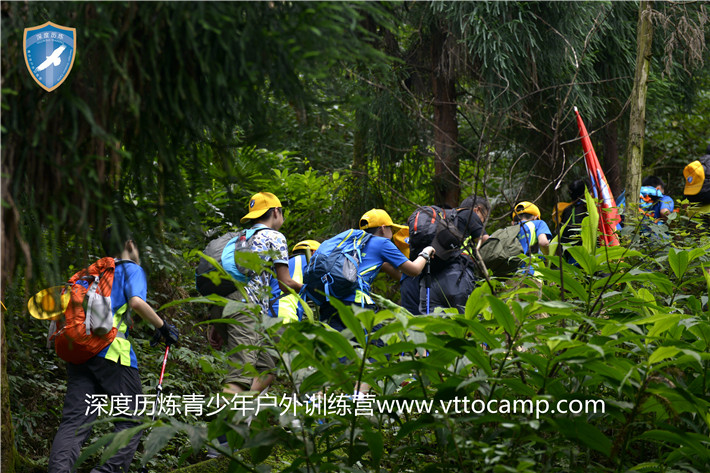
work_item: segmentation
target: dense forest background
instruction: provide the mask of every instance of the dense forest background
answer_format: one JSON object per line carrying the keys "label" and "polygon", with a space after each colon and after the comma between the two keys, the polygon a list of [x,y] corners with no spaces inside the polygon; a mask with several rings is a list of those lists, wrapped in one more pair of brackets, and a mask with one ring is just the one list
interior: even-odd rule
{"label": "dense forest background", "polygon": [[[626,188],[629,174],[656,175],[667,181],[666,192],[681,203],[684,166],[703,154],[710,141],[710,81],[708,4],[704,2],[149,2],[2,2],[2,471],[42,471],[62,410],[64,364],[45,348],[46,324],[28,317],[26,299],[42,288],[55,285],[98,256],[97,237],[108,223],[129,225],[138,237],[155,307],[193,296],[195,256],[210,236],[237,225],[253,192],[275,192],[287,209],[283,232],[290,243],[309,238],[323,239],[351,226],[369,208],[383,207],[400,223],[419,205],[460,203],[469,194],[486,195],[494,204],[488,232],[507,224],[512,203],[523,199],[537,203],[549,224],[554,203],[569,199],[566,185],[586,174],[572,107],[579,108],[615,196]],[[586,238],[584,268],[548,269],[541,299],[525,290],[503,297],[482,286],[461,315],[414,322],[389,306],[391,334],[404,331],[400,352],[439,347],[441,355],[397,364],[384,353],[370,353],[382,362],[353,373],[393,381],[418,371],[406,396],[557,396],[568,395],[615,398],[614,411],[604,416],[563,419],[417,417],[383,423],[348,417],[306,428],[300,436],[288,436],[266,420],[232,441],[245,448],[245,457],[231,459],[233,471],[255,471],[256,465],[278,469],[519,471],[708,471],[708,346],[709,342],[707,226],[698,226],[682,212],[662,229],[669,238],[649,242],[630,229],[623,235],[623,259],[597,248],[593,236]],[[160,310],[183,331],[184,341],[169,365],[166,389],[179,394],[217,392],[221,357],[204,344],[205,304],[183,303]],[[49,21],[78,29],[76,60],[67,81],[50,94],[38,87],[25,67],[22,48],[22,30]],[[164,419],[135,458],[161,472],[204,460],[203,442],[228,429],[229,419]],[[318,366],[321,375],[310,384],[347,385],[346,377],[328,364],[330,336],[300,323],[278,346],[285,353],[298,352],[293,366]],[[134,334],[146,393],[155,388],[160,352],[147,346],[148,328],[138,325]],[[377,292],[396,302],[397,284],[382,278]],[[357,314],[356,323],[372,323],[368,315]],[[631,103],[642,83],[644,100]],[[99,425],[93,443],[110,429]],[[637,73],[644,61],[649,65],[646,78]],[[378,394],[395,396],[384,384]],[[633,161],[639,142],[642,162]]]}

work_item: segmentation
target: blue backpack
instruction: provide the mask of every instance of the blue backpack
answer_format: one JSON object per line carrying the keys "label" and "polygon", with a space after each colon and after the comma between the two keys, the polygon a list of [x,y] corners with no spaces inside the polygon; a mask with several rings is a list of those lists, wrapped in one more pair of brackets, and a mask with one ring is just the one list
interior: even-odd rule
{"label": "blue backpack", "polygon": [[322,243],[316,252],[312,255],[303,277],[303,285],[302,293],[320,306],[332,297],[343,299],[353,294],[358,290],[367,293],[369,289],[360,272],[362,257],[361,251],[372,236],[372,235],[362,230],[351,229],[343,232]]}

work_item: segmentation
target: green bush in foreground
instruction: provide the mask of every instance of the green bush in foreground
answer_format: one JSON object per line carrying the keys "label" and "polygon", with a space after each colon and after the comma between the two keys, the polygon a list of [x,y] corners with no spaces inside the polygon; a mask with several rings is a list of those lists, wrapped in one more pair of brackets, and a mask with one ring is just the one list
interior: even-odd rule
{"label": "green bush in foreground", "polygon": [[[416,318],[383,298],[379,312],[338,305],[339,314],[349,330],[338,334],[322,324],[306,321],[282,326],[274,320],[263,328],[273,342],[273,353],[281,359],[279,378],[286,382],[260,400],[244,399],[209,419],[187,421],[177,415],[138,427],[152,429],[145,441],[144,461],[152,458],[175,434],[186,435],[191,446],[182,457],[197,454],[211,440],[225,433],[235,453],[225,452],[230,461],[229,471],[436,471],[546,472],[571,471],[706,471],[710,470],[708,377],[710,332],[708,253],[710,242],[705,234],[695,234],[693,248],[674,247],[674,240],[666,239],[666,249],[651,256],[628,247],[598,248],[595,214],[582,228],[583,244],[569,249],[580,266],[552,261],[537,266],[539,280],[528,278],[503,286],[496,282],[479,286],[469,298],[464,314],[442,312]],[[356,381],[372,385],[369,395],[354,402],[345,396],[354,392]],[[245,406],[261,410],[248,427]],[[319,392],[326,396],[319,402],[308,402],[309,396]],[[392,401],[409,403],[394,408]],[[112,448],[121,445],[115,437]]]}

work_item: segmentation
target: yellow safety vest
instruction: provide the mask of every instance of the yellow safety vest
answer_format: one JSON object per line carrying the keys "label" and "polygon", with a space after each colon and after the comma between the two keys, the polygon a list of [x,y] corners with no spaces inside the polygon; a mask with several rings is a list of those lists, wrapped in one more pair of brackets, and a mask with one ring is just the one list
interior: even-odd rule
{"label": "yellow safety vest", "polygon": [[[294,322],[298,321],[298,308],[299,300],[294,295],[290,294],[284,297],[279,300],[277,317],[283,319],[284,323]],[[293,280],[299,283],[303,283],[303,277],[302,262],[301,258],[305,259],[305,255],[297,255],[294,264],[294,274],[290,276]]]}
{"label": "yellow safety vest", "polygon": [[114,313],[113,326],[117,328],[117,334],[115,339],[109,346],[109,348],[105,355],[105,359],[113,361],[125,366],[131,366],[131,342],[125,337],[125,333],[128,329],[127,318],[128,308],[128,303],[126,303]]}

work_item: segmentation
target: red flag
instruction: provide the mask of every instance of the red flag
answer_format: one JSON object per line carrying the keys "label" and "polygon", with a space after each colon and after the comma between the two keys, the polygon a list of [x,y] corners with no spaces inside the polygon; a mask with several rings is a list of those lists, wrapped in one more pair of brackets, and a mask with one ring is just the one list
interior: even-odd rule
{"label": "red flag", "polygon": [[601,235],[600,238],[605,246],[615,246],[619,245],[619,241],[615,232],[616,226],[620,221],[615,200],[610,190],[607,180],[598,160],[587,131],[577,108],[575,107],[575,112],[585,158],[585,165],[592,184],[592,192],[594,196],[598,201],[597,208],[600,214],[599,225]]}

